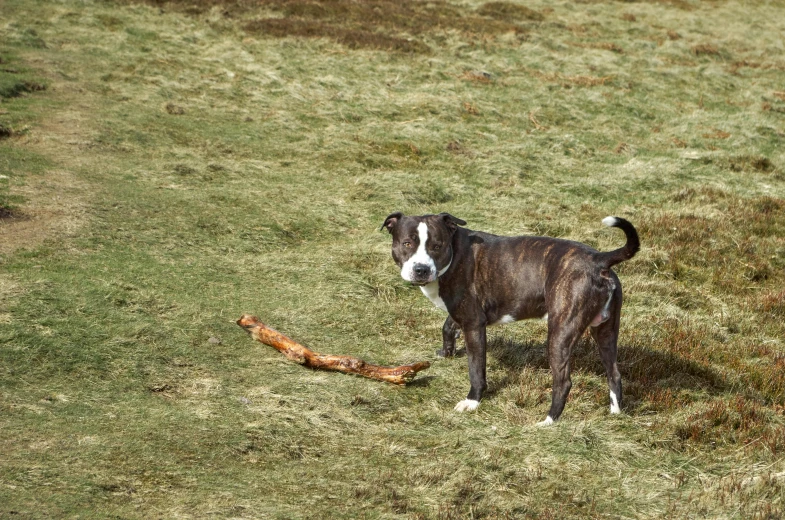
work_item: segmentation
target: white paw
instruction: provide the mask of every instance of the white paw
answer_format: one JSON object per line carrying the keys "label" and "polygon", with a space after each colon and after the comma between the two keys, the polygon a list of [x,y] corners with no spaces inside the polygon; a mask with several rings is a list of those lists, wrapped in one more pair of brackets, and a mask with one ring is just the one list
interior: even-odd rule
{"label": "white paw", "polygon": [[554,420],[549,416],[547,416],[545,420],[536,423],[536,425],[541,427],[544,426],[549,426],[553,424]]}
{"label": "white paw", "polygon": [[469,411],[473,411],[477,409],[479,405],[479,401],[468,399],[466,399],[456,404],[454,408],[455,411],[462,412]]}
{"label": "white paw", "polygon": [[620,414],[621,410],[618,403],[617,397],[613,391],[610,391],[610,400],[611,398],[610,413],[613,414]]}

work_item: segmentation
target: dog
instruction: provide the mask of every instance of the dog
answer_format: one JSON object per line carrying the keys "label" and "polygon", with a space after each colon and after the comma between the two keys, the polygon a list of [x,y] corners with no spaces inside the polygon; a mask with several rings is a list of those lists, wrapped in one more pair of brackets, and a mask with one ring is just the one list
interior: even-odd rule
{"label": "dog", "polygon": [[387,229],[392,236],[392,257],[400,269],[402,278],[418,287],[434,305],[448,313],[442,332],[443,346],[437,354],[446,357],[455,356],[455,340],[463,333],[468,358],[470,389],[466,398],[456,404],[455,410],[460,412],[476,410],[486,388],[486,326],[545,316],[548,326],[548,356],[553,378],[551,407],[546,418],[538,425],[550,425],[561,416],[572,385],[570,375],[570,354],[587,327],[596,341],[607,376],[610,393],[610,414],[620,414],[622,401],[621,377],[617,363],[617,343],[622,302],[622,286],[611,267],[632,258],[640,249],[638,233],[630,221],[617,217],[607,217],[602,221],[606,226],[619,228],[626,234],[626,245],[613,251],[601,252],[579,242],[540,236],[498,236],[465,228],[466,222],[447,213],[411,216],[396,211],[386,218],[381,229]]}

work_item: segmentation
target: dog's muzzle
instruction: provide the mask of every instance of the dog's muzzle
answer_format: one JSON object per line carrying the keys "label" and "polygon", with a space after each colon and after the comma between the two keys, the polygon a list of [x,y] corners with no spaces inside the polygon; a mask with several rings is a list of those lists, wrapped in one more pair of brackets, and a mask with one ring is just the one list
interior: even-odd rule
{"label": "dog's muzzle", "polygon": [[418,263],[412,266],[412,276],[411,283],[418,285],[425,285],[436,280],[436,274],[434,270],[430,265]]}

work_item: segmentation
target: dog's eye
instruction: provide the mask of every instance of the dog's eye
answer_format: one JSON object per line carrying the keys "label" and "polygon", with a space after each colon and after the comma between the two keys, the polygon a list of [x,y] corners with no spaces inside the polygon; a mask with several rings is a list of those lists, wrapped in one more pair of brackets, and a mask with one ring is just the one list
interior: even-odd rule
{"label": "dog's eye", "polygon": [[408,241],[404,241],[403,244],[403,246],[407,248],[411,248],[412,246],[412,242]]}
{"label": "dog's eye", "polygon": [[442,245],[440,244],[435,244],[434,243],[433,248],[435,251],[439,251],[442,247]]}

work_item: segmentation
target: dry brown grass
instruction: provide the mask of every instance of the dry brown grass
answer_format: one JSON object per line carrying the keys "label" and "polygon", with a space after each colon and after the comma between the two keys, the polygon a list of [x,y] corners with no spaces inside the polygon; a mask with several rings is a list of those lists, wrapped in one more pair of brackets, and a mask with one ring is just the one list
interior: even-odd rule
{"label": "dry brown grass", "polygon": [[282,38],[284,37],[329,38],[351,49],[367,48],[393,51],[426,53],[431,50],[428,46],[418,41],[376,33],[368,31],[348,29],[318,21],[283,18],[270,18],[252,21],[244,26],[249,33]]}
{"label": "dry brown grass", "polygon": [[541,21],[546,18],[542,13],[525,6],[516,3],[495,1],[483,4],[477,11],[478,15],[487,16],[500,20],[529,21]]}
{"label": "dry brown grass", "polygon": [[461,76],[461,78],[467,81],[474,82],[482,84],[491,84],[493,81],[492,75],[490,73],[479,71],[465,71]]}
{"label": "dry brown grass", "polygon": [[606,50],[621,54],[625,52],[622,47],[615,43],[609,42],[598,42],[588,43],[576,42],[572,42],[571,45],[578,47],[595,49]]}
{"label": "dry brown grass", "polygon": [[481,113],[479,109],[474,102],[464,102],[462,105],[463,111],[467,114],[474,116],[479,116]]}
{"label": "dry brown grass", "polygon": [[782,454],[785,449],[785,432],[782,428],[772,425],[770,415],[759,402],[739,396],[729,401],[725,399],[714,399],[699,411],[689,414],[683,424],[676,427],[675,434],[679,440],[707,445],[715,447],[719,445],[739,445],[740,449],[754,451],[762,448],[768,450],[774,455]]}
{"label": "dry brown grass", "polygon": [[729,132],[723,131],[719,129],[714,129],[714,131],[710,133],[706,133],[702,134],[703,137],[709,139],[726,139],[732,136]]}
{"label": "dry brown grass", "polygon": [[769,158],[757,155],[735,155],[728,158],[728,167],[734,171],[754,171],[766,173],[775,171],[775,166]]}
{"label": "dry brown grass", "polygon": [[[785,317],[785,290],[778,292],[769,292],[760,296],[757,308],[760,312],[767,313],[772,319],[776,319],[778,320]],[[781,364],[781,358],[779,359],[777,364]]]}
{"label": "dry brown grass", "polygon": [[243,26],[249,33],[280,38],[287,37],[328,38],[352,49],[366,48],[392,51],[424,53],[430,50],[427,44],[414,38],[449,31],[456,31],[476,35],[487,35],[507,33],[524,34],[524,27],[516,22],[541,20],[545,17],[540,13],[519,5],[505,2],[486,3],[475,12],[442,0],[434,2],[375,0],[364,2],[341,0],[322,2],[303,0],[259,0],[255,2],[206,0],[198,2],[149,0],[153,4],[184,9],[190,13],[200,15],[217,6],[225,10],[227,16],[260,7],[275,13],[276,17],[257,19]]}
{"label": "dry brown grass", "polygon": [[544,72],[536,70],[529,70],[528,72],[537,77],[547,82],[557,83],[567,88],[575,86],[580,87],[590,87],[603,86],[613,81],[614,76],[606,76],[600,77],[585,75],[578,75],[570,76],[559,73]]}
{"label": "dry brown grass", "polygon": [[708,43],[698,44],[691,47],[691,52],[696,56],[720,56],[720,51],[716,45]]}
{"label": "dry brown grass", "polygon": [[631,146],[624,142],[620,142],[614,149],[614,153],[618,154],[627,153],[631,151]]}

